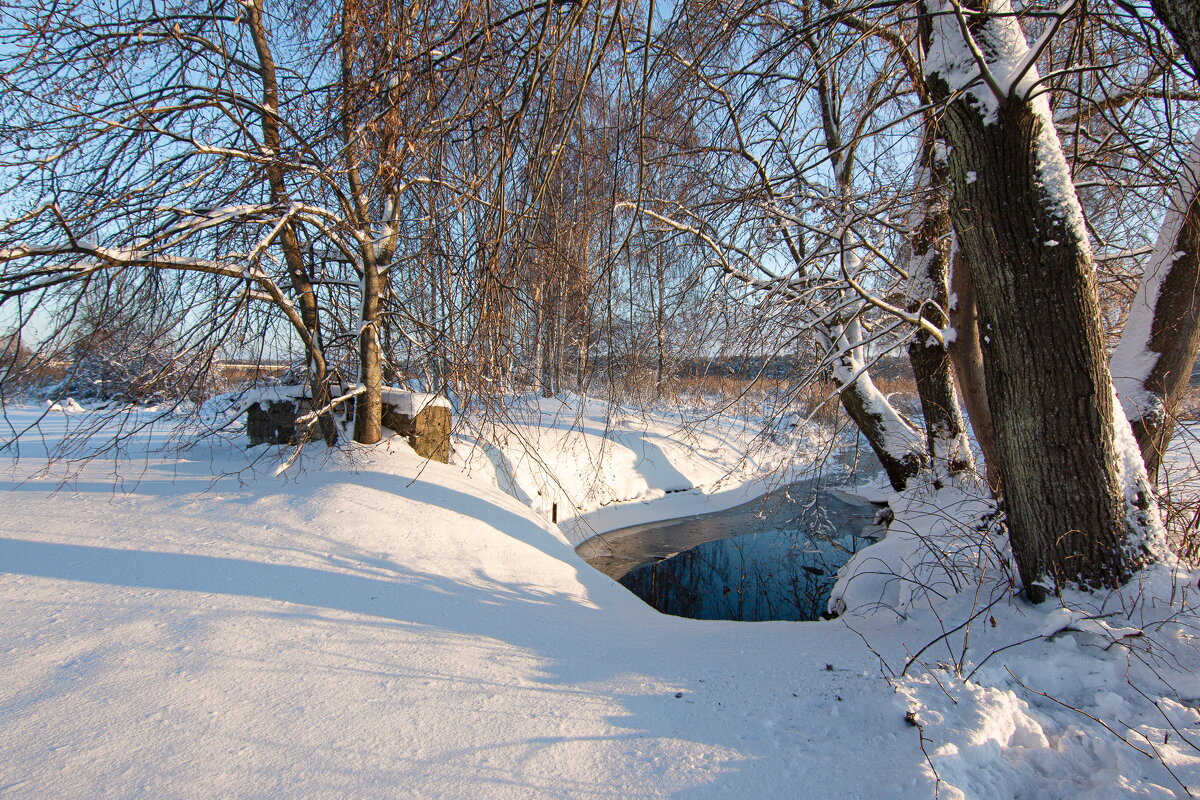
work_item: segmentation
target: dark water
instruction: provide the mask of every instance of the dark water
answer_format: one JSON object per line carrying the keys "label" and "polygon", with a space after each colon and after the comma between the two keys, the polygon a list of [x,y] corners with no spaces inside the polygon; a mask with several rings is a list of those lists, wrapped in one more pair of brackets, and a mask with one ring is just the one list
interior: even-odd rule
{"label": "dark water", "polygon": [[823,612],[838,569],[855,552],[868,544],[880,529],[873,524],[879,507],[849,496],[813,489],[809,483],[798,483],[747,504],[726,511],[627,528],[590,539],[576,549],[587,561],[616,579],[651,606],[664,613],[695,618],[754,621],[815,619]]}

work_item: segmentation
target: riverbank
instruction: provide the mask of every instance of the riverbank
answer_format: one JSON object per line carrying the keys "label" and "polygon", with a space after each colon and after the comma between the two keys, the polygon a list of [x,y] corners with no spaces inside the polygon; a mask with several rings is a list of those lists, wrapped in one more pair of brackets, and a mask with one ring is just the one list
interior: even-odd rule
{"label": "riverbank", "polygon": [[[0,524],[0,784],[10,797],[711,798],[877,797],[1090,798],[1181,796],[1171,773],[1192,786],[1200,782],[1200,759],[1192,757],[1200,673],[1191,639],[1196,629],[1178,602],[1195,576],[1155,571],[1134,594],[1070,599],[1071,609],[1032,608],[1007,595],[908,593],[903,608],[888,598],[833,622],[703,623],[660,615],[578,559],[565,532],[475,471],[422,461],[401,442],[310,454],[276,476],[281,452],[209,437],[184,451],[163,450],[172,432],[142,427],[116,460],[45,463],[43,450],[69,432],[73,415],[56,411],[22,446],[22,462],[2,477],[9,512]],[[926,494],[898,510],[901,522],[936,537],[933,521],[971,516],[948,495]],[[863,574],[901,574],[886,558]]]}
{"label": "riverbank", "polygon": [[[76,479],[56,492],[55,465],[43,479],[21,482],[11,473],[3,487],[20,502],[0,541],[0,755],[8,796],[517,798],[794,797],[798,786],[820,787],[824,797],[927,797],[933,789],[903,707],[854,633],[842,626],[708,624],[661,616],[579,559],[557,528],[510,496],[453,467],[424,462],[401,444],[306,458],[278,478],[268,464],[251,469],[242,450],[212,439],[179,458],[157,453],[150,436],[131,445],[121,460],[78,465]],[[871,769],[845,773],[843,754],[865,748],[873,753]],[[130,474],[125,493],[113,493],[113,469]]]}
{"label": "riverbank", "polygon": [[509,399],[499,414],[504,424],[484,423],[467,417],[455,442],[455,459],[470,475],[503,490],[546,519],[556,522],[573,546],[594,535],[624,527],[678,517],[722,511],[753,500],[776,488],[820,472],[844,480],[852,466],[827,456],[837,435],[817,425],[779,430],[761,416],[720,414],[694,409],[629,409],[568,393],[549,398],[526,394]]}

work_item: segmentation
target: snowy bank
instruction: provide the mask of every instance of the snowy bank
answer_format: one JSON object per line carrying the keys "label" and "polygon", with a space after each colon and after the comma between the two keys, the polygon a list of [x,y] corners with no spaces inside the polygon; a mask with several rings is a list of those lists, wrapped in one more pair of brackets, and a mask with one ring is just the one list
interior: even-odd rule
{"label": "snowy bank", "polygon": [[[816,787],[826,797],[927,797],[932,787],[898,697],[882,679],[856,635],[841,625],[703,623],[660,616],[578,559],[555,527],[510,496],[449,467],[419,460],[404,446],[358,449],[325,462],[308,457],[279,479],[265,468],[250,472],[242,450],[211,439],[178,459],[131,447],[117,467],[130,475],[130,494],[114,493],[113,462],[91,462],[57,494],[55,478],[6,483],[22,512],[6,520],[0,546],[0,597],[6,622],[0,633],[0,756],[9,796],[547,798],[796,797],[797,787]],[[845,770],[846,752],[872,752],[872,769]]]}
{"label": "snowy bank", "polygon": [[505,407],[501,424],[485,423],[469,418],[455,445],[456,459],[470,474],[503,489],[549,520],[556,517],[573,545],[599,532],[650,521],[710,512],[736,506],[794,478],[799,472],[815,470],[816,455],[828,449],[828,433],[816,429],[775,439],[764,435],[763,420],[713,414],[697,421],[680,412],[634,410],[566,393],[549,399],[531,395],[515,398]]}
{"label": "snowy bank", "polygon": [[[39,453],[78,421],[78,414],[45,414],[5,481],[11,508],[0,543],[0,754],[7,796],[549,798],[608,797],[1047,798],[1182,797],[1199,779],[1195,619],[1186,610],[1199,575],[1159,567],[1127,592],[1035,608],[1013,598],[1005,581],[1003,550],[969,492],[894,497],[891,534],[857,561],[858,587],[841,591],[848,612],[833,622],[775,623],[704,622],[661,616],[579,560],[561,529],[489,480],[495,473],[425,462],[398,441],[322,455],[314,448],[279,478],[273,474],[281,449],[246,450],[218,437],[164,451],[176,433],[126,420],[134,435],[116,461],[39,463]],[[643,436],[660,451],[626,446],[606,462],[620,484],[584,497],[591,513],[658,515],[657,504],[690,503],[708,475],[681,454],[720,451]],[[646,503],[651,468],[693,487]],[[562,429],[530,427],[526,441],[571,442]],[[537,491],[536,471],[514,468],[518,488]],[[992,542],[981,555],[954,535]],[[569,457],[548,446],[541,463]],[[635,502],[600,504],[632,493]]]}

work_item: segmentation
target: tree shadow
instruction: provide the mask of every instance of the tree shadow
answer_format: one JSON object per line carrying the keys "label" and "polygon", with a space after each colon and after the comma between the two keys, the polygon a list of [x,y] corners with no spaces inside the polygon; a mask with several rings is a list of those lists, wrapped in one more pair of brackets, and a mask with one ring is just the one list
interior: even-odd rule
{"label": "tree shadow", "polygon": [[609,432],[609,437],[630,449],[638,457],[633,468],[646,479],[647,485],[667,491],[680,491],[694,488],[694,482],[678,470],[662,448],[651,440],[659,437],[655,434],[636,431],[614,430]]}
{"label": "tree shadow", "polygon": [[[782,783],[771,771],[785,767],[772,737],[754,736],[763,726],[749,716],[764,702],[761,697],[735,712],[721,702],[738,702],[734,675],[768,670],[782,676],[807,665],[824,682],[834,675],[814,666],[828,657],[824,652],[805,655],[784,644],[762,653],[764,628],[733,623],[710,623],[659,616],[615,583],[587,567],[550,528],[532,520],[505,497],[480,497],[434,482],[365,469],[354,475],[313,473],[299,483],[282,485],[283,493],[320,497],[325,488],[350,483],[405,497],[411,503],[446,508],[484,522],[577,571],[582,591],[566,593],[517,579],[499,580],[488,574],[483,560],[460,579],[429,573],[344,543],[337,565],[319,566],[272,563],[263,558],[166,552],[0,538],[0,572],[117,587],[234,596],[280,605],[226,612],[289,620],[314,621],[371,636],[394,629],[424,629],[499,642],[525,651],[535,658],[528,668],[538,691],[593,698],[589,684],[601,683],[603,698],[617,710],[605,717],[614,730],[601,738],[632,754],[662,741],[715,748],[708,766],[721,780],[674,791],[676,797],[720,797]],[[547,732],[546,737],[502,736],[484,747],[501,763],[527,762],[573,738]],[[587,796],[598,789],[588,774],[567,771],[543,786],[528,785],[530,791],[562,796]],[[439,769],[443,763],[473,763],[475,751],[439,750],[429,763],[396,764],[396,777]],[[343,666],[313,663],[313,669],[352,669],[404,680],[414,665],[400,658],[395,665],[379,660]],[[476,780],[482,791],[494,779],[497,788],[520,789],[521,771],[505,768]],[[294,669],[296,665],[264,659],[259,670]],[[783,623],[768,623],[786,641],[799,642]],[[726,675],[725,683],[695,683],[693,676]],[[798,697],[781,686],[780,698]],[[311,753],[310,757],[329,762],[325,754]],[[146,613],[160,601],[150,600]]]}

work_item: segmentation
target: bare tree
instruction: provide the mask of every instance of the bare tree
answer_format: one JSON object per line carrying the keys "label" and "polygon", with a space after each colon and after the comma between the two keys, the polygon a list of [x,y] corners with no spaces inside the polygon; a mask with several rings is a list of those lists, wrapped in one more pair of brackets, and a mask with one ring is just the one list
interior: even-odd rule
{"label": "bare tree", "polygon": [[[879,444],[914,441],[912,428],[874,402],[858,402],[852,384],[869,366],[865,341],[931,340],[941,352],[912,347],[926,413],[927,453],[939,451],[932,434],[940,428],[960,432],[946,354],[953,356],[996,490],[1008,517],[1014,552],[1031,598],[1065,585],[1116,586],[1158,550],[1162,535],[1143,464],[1113,394],[1105,344],[1130,278],[1115,268],[1137,258],[1174,136],[1160,125],[1195,94],[1178,90],[1175,69],[1157,59],[1162,46],[1156,28],[1109,13],[1082,14],[1074,7],[1016,12],[1003,3],[924,4],[921,9],[860,3],[852,8],[829,4],[740,5],[709,25],[710,6],[684,7],[678,13],[683,39],[665,43],[711,111],[716,139],[707,144],[731,154],[709,190],[723,201],[687,209],[644,203],[641,210],[709,245],[724,272],[796,313],[840,368],[844,405]],[[1177,349],[1170,372],[1175,379],[1194,350],[1183,330],[1196,294],[1171,291],[1174,306],[1161,317],[1163,343]],[[889,194],[880,184],[896,185],[898,141],[919,157],[903,186],[909,195]],[[1112,75],[1068,65],[1101,61],[1123,58],[1125,68]],[[1021,19],[1033,24],[1038,39],[1027,45]],[[870,174],[854,174],[855,163],[870,158]],[[903,483],[904,466],[892,463],[893,483]],[[1097,263],[1108,281],[1102,303]],[[1159,249],[1176,253],[1177,236]],[[876,446],[885,465],[891,454]],[[909,208],[904,227],[894,223]]]}
{"label": "bare tree", "polygon": [[[311,4],[248,2],[122,4],[115,12],[86,0],[45,6],[34,1],[9,10],[2,81],[6,95],[4,181],[23,209],[0,227],[0,303],[69,308],[91,276],[108,271],[183,273],[215,281],[209,290],[243,314],[264,315],[288,325],[310,364],[310,387],[324,439],[335,441],[332,408],[355,398],[355,440],[378,441],[386,341],[418,337],[425,321],[397,293],[439,224],[473,225],[481,263],[498,265],[514,219],[528,209],[509,205],[512,176],[541,151],[552,151],[567,125],[544,126],[534,143],[524,138],[544,110],[539,88],[564,67],[568,42],[583,42],[582,84],[596,67],[616,29],[606,11],[586,4]],[[328,359],[330,350],[354,352],[350,386],[340,386]],[[455,269],[443,259],[425,270]],[[464,222],[468,205],[478,213]]]}

